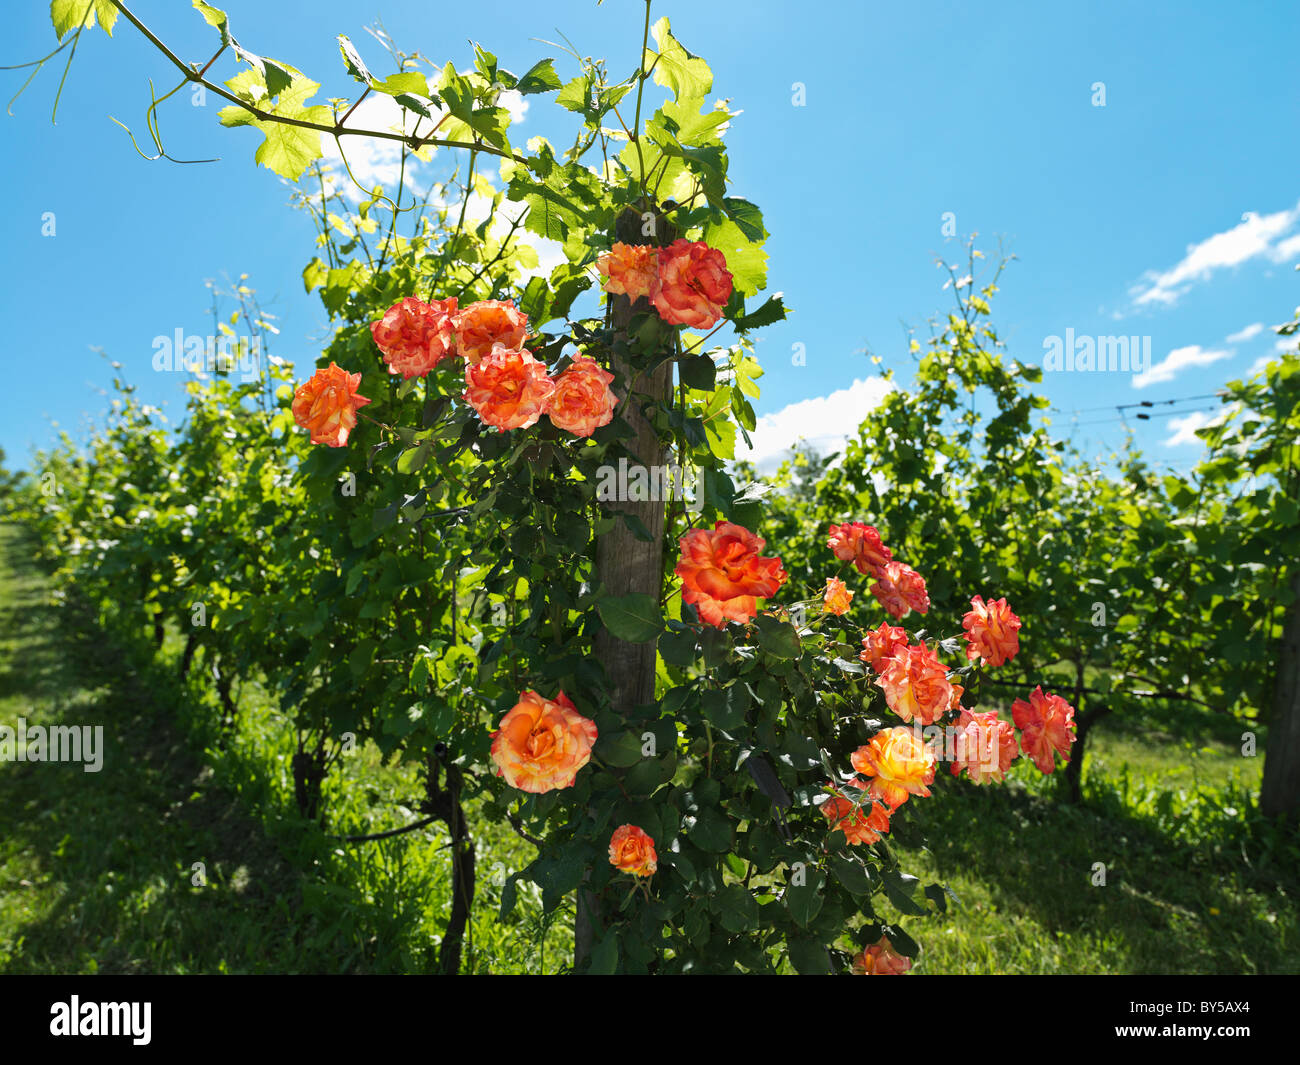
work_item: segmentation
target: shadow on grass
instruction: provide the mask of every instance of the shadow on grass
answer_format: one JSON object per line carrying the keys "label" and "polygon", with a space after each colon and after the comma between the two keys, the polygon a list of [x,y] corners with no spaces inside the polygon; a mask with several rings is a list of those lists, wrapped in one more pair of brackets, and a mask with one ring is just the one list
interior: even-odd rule
{"label": "shadow on grass", "polygon": [[0,762],[0,810],[5,812],[0,845],[0,969],[11,972],[94,972],[335,971],[327,936],[315,942],[311,922],[293,919],[303,880],[232,794],[205,785],[207,777],[174,729],[160,695],[74,604],[56,608],[34,563],[28,533],[0,525],[0,720],[12,726],[21,715],[31,725],[103,725],[104,758],[101,772],[89,773],[79,764]]}
{"label": "shadow on grass", "polygon": [[[910,817],[898,819],[895,840],[906,849],[920,848],[926,839],[939,878],[976,879],[999,908],[1026,916],[1052,936],[1080,937],[1109,944],[1106,969],[1143,973],[1218,972],[1224,973],[1300,971],[1300,918],[1295,901],[1300,890],[1293,868],[1282,877],[1260,875],[1251,862],[1243,828],[1244,855],[1228,846],[1196,847],[1174,842],[1110,803],[1076,806],[1012,786],[978,787],[963,781],[948,781],[931,799],[908,803]],[[1104,865],[1105,885],[1093,883],[1101,869]],[[962,922],[960,907],[952,921]]]}

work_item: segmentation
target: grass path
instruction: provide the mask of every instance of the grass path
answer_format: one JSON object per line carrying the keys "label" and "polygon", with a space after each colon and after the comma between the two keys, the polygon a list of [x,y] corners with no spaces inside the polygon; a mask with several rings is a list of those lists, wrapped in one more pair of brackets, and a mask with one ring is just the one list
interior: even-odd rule
{"label": "grass path", "polygon": [[[89,773],[79,764],[0,762],[0,971],[30,973],[109,972],[207,972],[293,969],[302,961],[298,946],[283,932],[294,892],[293,875],[270,842],[231,796],[206,786],[206,778],[137,674],[51,597],[51,585],[32,561],[28,533],[12,525],[0,525],[0,723],[103,725],[105,751],[101,772]],[[207,884],[195,886],[195,862],[204,863]]]}

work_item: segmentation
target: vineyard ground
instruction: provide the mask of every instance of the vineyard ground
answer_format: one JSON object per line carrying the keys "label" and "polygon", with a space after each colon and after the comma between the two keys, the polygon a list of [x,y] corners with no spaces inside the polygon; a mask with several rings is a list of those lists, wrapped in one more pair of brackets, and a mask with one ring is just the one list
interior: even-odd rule
{"label": "vineyard ground", "polygon": [[[241,713],[237,734],[224,745],[207,729],[203,690],[172,683],[180,640],[172,633],[155,667],[105,633],[83,607],[60,600],[34,561],[27,531],[0,524],[0,723],[103,725],[106,749],[102,771],[88,774],[80,766],[0,762],[0,971],[30,973],[105,972],[416,972],[433,970],[439,932],[450,907],[445,833],[431,829],[375,843],[345,845],[296,818],[285,768],[288,747],[267,693],[252,686],[238,693]],[[1240,726],[1222,716],[1182,713],[1174,725],[1110,718],[1093,733],[1082,808],[1058,801],[1055,780],[1025,775],[998,789],[938,780],[933,799],[912,801],[895,823],[894,843],[913,872],[949,885],[963,913],[905,922],[925,947],[916,972],[1300,972],[1300,843],[1255,818],[1248,797],[1257,790],[1262,759],[1240,756]],[[525,888],[509,924],[496,920],[502,879],[531,859],[531,845],[470,815],[479,843],[480,884],[467,966],[478,972],[553,972],[568,963],[569,917],[543,921],[538,897]],[[389,766],[370,748],[348,759],[326,792],[334,833],[361,833],[395,826],[417,816],[403,804],[419,792],[412,767]]]}

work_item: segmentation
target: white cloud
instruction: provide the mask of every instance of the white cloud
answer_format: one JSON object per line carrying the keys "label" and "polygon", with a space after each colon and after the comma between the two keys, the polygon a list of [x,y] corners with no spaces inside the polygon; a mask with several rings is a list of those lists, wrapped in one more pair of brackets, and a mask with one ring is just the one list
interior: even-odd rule
{"label": "white cloud", "polygon": [[1273,359],[1271,356],[1261,356],[1251,365],[1244,378],[1248,379],[1263,371]]}
{"label": "white cloud", "polygon": [[1134,286],[1130,292],[1135,306],[1142,307],[1150,304],[1173,305],[1194,283],[1208,280],[1217,270],[1236,266],[1262,255],[1281,263],[1300,252],[1300,233],[1288,235],[1300,218],[1300,204],[1296,207],[1266,215],[1247,212],[1236,226],[1189,246],[1183,259],[1167,271],[1148,271],[1142,282]]}
{"label": "white cloud", "polygon": [[[401,172],[401,143],[395,140],[350,135],[341,137],[342,153],[337,142],[332,136],[322,136],[321,141],[324,157],[334,168],[346,198],[357,204],[368,197],[368,189],[379,183],[389,192],[395,191]],[[361,101],[346,121],[345,128],[402,132],[408,135],[427,134],[434,123],[412,112],[403,110],[391,96],[376,94]],[[425,191],[417,182],[417,174],[422,165],[419,160],[408,155],[405,177],[406,188],[421,192]],[[364,194],[349,178],[343,164],[344,156],[353,176],[367,190]]]}
{"label": "white cloud", "polygon": [[1203,443],[1194,433],[1199,429],[1218,421],[1223,415],[1214,415],[1204,412],[1192,412],[1185,416],[1170,419],[1169,427],[1172,431],[1170,436],[1163,443],[1170,447]]}
{"label": "white cloud", "polygon": [[1225,338],[1226,342],[1230,344],[1240,343],[1248,341],[1261,333],[1265,328],[1263,324],[1258,322],[1249,325]]}
{"label": "white cloud", "polygon": [[1300,232],[1278,242],[1269,255],[1275,262],[1284,263],[1300,256]]}
{"label": "white cloud", "polygon": [[1232,357],[1234,352],[1227,350],[1211,350],[1203,349],[1197,344],[1172,350],[1165,358],[1142,373],[1135,375],[1132,381],[1133,387],[1140,388],[1173,380],[1180,371],[1190,366],[1201,366]]}
{"label": "white cloud", "polygon": [[512,125],[517,125],[523,122],[530,106],[529,101],[519,92],[513,89],[502,92],[498,98],[497,105],[506,109],[510,115],[510,121]]}
{"label": "white cloud", "polygon": [[753,450],[746,455],[742,439],[737,448],[737,458],[752,461],[762,474],[776,471],[789,449],[802,440],[819,452],[825,453],[840,448],[857,429],[868,414],[894,386],[883,378],[870,377],[856,380],[847,388],[822,396],[800,401],[758,418],[756,428],[750,435],[753,441]]}
{"label": "white cloud", "polygon": [[[349,135],[341,138],[343,150],[332,136],[322,136],[322,148],[326,160],[334,166],[346,197],[355,204],[365,200],[372,185],[381,184],[389,194],[395,190],[401,173],[401,143],[395,140]],[[426,136],[446,112],[432,108],[433,121],[400,107],[391,96],[376,94],[363,99],[346,121],[345,128],[401,132],[408,136]],[[405,172],[405,186],[421,196],[428,190],[427,165],[408,153]],[[509,112],[511,124],[517,125],[523,122],[530,106],[528,100],[515,89],[500,93],[498,104]],[[368,192],[362,193],[348,177],[343,165],[344,153],[352,174]]]}

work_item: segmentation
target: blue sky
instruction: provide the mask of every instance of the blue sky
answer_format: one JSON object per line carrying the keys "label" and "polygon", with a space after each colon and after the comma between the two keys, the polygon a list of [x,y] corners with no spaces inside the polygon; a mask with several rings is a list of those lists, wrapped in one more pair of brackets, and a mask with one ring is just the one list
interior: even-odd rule
{"label": "blue sky", "polygon": [[[1273,3],[882,3],[752,1],[655,5],[681,41],[712,64],[715,94],[742,111],[727,132],[734,192],[759,203],[771,234],[769,281],[796,313],[761,335],[760,451],[769,457],[799,434],[830,444],[854,427],[879,389],[866,350],[907,378],[907,332],[951,304],[934,256],[956,261],[971,230],[991,258],[999,242],[1018,258],[1005,273],[993,318],[1013,357],[1041,364],[1049,336],[1149,336],[1156,372],[1050,373],[1041,386],[1056,408],[1055,425],[1092,452],[1124,440],[1115,405],[1209,394],[1274,350],[1272,325],[1288,319],[1300,298],[1300,87],[1275,46],[1300,34],[1300,5]],[[0,122],[4,198],[0,294],[10,401],[0,434],[12,466],[53,438],[52,420],[72,430],[104,407],[109,368],[92,345],[119,361],[146,398],[180,416],[183,376],[152,371],[154,336],[211,333],[207,280],[246,274],[282,330],[271,352],[308,367],[328,326],[324,309],[302,289],[301,270],[314,251],[308,219],[286,207],[289,191],[271,172],[252,166],[255,132],[219,128],[215,98],[196,108],[182,91],[161,114],[169,150],[181,157],[221,156],[219,163],[185,166],[140,160],[110,114],[141,132],[150,79],[171,89],[173,68],[123,19],[109,41],[98,29],[82,38],[54,126],[48,119],[61,67],[51,62]],[[549,54],[564,78],[576,71],[558,50],[533,39],[567,35],[584,55],[605,56],[616,75],[636,67],[643,7],[628,0],[437,5],[409,0],[225,1],[235,35],[252,51],[293,63],[323,85],[320,98],[352,94],[334,40],[346,32],[378,73],[383,56],[363,29],[378,17],[403,48],[467,68],[475,38],[517,74]],[[1187,466],[1201,451],[1189,432],[1211,400],[1155,406],[1165,416],[1138,424],[1138,445],[1155,459]],[[213,33],[184,0],[134,0],[130,7],[185,59],[207,60]],[[0,11],[0,62],[35,59],[55,45],[43,2]],[[536,96],[513,139],[542,134],[565,143],[568,114]],[[28,72],[0,72],[6,99]],[[945,212],[954,213],[958,239],[942,235]],[[224,80],[238,69],[225,58],[212,71]],[[792,345],[803,344],[807,363],[792,365]],[[42,236],[45,213],[54,212],[55,235]],[[794,83],[803,83],[805,106],[793,106]]]}

